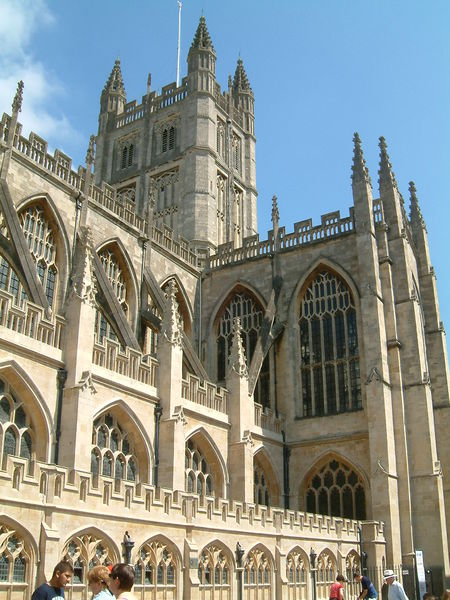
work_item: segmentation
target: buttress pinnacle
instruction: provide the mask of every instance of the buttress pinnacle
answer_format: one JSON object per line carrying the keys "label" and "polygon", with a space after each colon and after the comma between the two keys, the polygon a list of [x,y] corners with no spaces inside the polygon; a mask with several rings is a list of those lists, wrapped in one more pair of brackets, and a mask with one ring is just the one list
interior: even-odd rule
{"label": "buttress pinnacle", "polygon": [[370,176],[367,168],[362,149],[361,144],[361,140],[358,133],[356,131],[353,138],[354,146],[354,150],[352,170],[352,175],[351,177],[354,184],[357,181],[364,181],[370,185],[372,185]]}
{"label": "buttress pinnacle", "polygon": [[387,151],[387,145],[384,137],[382,135],[379,139],[380,156],[379,171],[378,170],[379,177],[379,182],[380,188],[386,185],[394,187],[398,190],[398,186],[396,180],[395,175],[393,171]]}
{"label": "buttress pinnacle", "polygon": [[409,184],[410,200],[410,219],[412,224],[419,224],[422,228],[426,229],[425,223],[419,204],[417,196],[417,191],[414,182],[411,181]]}
{"label": "buttress pinnacle", "polygon": [[203,14],[200,18],[198,27],[191,45],[191,49],[204,48],[209,48],[214,51],[214,49],[211,38],[206,25],[206,20]]}
{"label": "buttress pinnacle", "polygon": [[236,317],[233,322],[232,331],[233,336],[229,359],[229,368],[236,372],[241,377],[248,377],[248,371],[246,361],[245,352],[242,341],[241,333],[242,329],[241,325],[240,318]]}
{"label": "buttress pinnacle", "polygon": [[116,58],[115,63],[110,75],[104,87],[103,92],[105,93],[116,92],[121,93],[124,95],[126,94],[122,76],[120,64],[120,59]]}
{"label": "buttress pinnacle", "polygon": [[239,56],[238,60],[237,65],[234,76],[233,83],[233,92],[238,93],[243,91],[248,92],[253,92],[249,82],[248,77],[244,68],[242,59]]}

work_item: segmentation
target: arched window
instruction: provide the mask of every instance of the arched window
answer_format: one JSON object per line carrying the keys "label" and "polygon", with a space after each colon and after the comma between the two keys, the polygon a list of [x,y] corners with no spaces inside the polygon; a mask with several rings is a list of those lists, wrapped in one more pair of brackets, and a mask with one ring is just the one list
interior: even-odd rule
{"label": "arched window", "polygon": [[288,597],[297,600],[306,600],[307,596],[307,586],[309,571],[307,567],[308,563],[304,555],[297,549],[289,553],[286,560],[286,580],[287,578],[289,592]]}
{"label": "arched window", "polygon": [[329,589],[334,582],[337,574],[336,560],[331,553],[325,550],[326,551],[321,552],[317,559],[317,595],[319,598],[328,597]]}
{"label": "arched window", "polygon": [[129,437],[118,422],[115,417],[108,413],[95,420],[93,427],[91,455],[91,471],[94,475],[98,473],[101,465],[101,474],[108,477],[113,477],[118,480],[127,478],[126,479],[133,482],[137,480],[137,459],[130,441]]}
{"label": "arched window", "polygon": [[8,526],[0,523],[0,539],[2,540],[0,554],[0,582],[2,585],[2,591],[6,597],[11,597],[27,595],[25,590],[30,586],[30,551],[21,535],[16,531]]}
{"label": "arched window", "polygon": [[137,554],[139,558],[135,566],[135,590],[139,591],[143,590],[146,598],[147,596],[146,592],[154,593],[156,598],[177,598],[176,578],[177,568],[176,560],[172,551],[163,541],[155,540],[143,545]]}
{"label": "arched window", "polygon": [[33,454],[33,441],[32,425],[24,405],[17,397],[10,385],[2,380],[0,380],[0,439],[3,439],[3,445],[0,451],[4,456],[8,455],[17,456],[30,460]]}
{"label": "arched window", "polygon": [[[235,293],[223,310],[217,326],[217,379],[221,384],[225,381],[228,359],[231,351],[233,322],[236,317],[240,317],[241,327],[241,335],[248,367],[249,366],[255,350],[257,339],[261,329],[264,314],[262,308],[248,292],[243,291]],[[254,394],[255,401],[265,407],[270,407],[270,382],[269,359],[267,355],[263,362]]]}
{"label": "arched window", "polygon": [[271,582],[272,578],[271,567],[269,560],[264,551],[257,549],[253,549],[248,554],[243,565],[244,571],[244,592],[248,598],[267,598],[271,597]]}
{"label": "arched window", "polygon": [[300,342],[300,374],[299,383],[301,392],[302,416],[306,417],[333,414],[362,408],[358,343],[355,305],[350,291],[344,282],[336,275],[327,271],[322,271],[309,284],[301,300],[299,320]]}
{"label": "arched window", "polygon": [[73,566],[73,575],[72,580],[68,587],[77,584],[77,593],[80,592],[80,597],[85,597],[79,586],[84,584],[87,589],[87,574],[89,570],[96,566],[101,565],[114,564],[117,559],[107,541],[87,533],[72,537],[66,544],[63,553],[64,560],[66,560]]}
{"label": "arched window", "polygon": [[270,506],[270,497],[269,488],[266,475],[262,467],[255,458],[254,467],[254,500],[255,504]]}
{"label": "arched window", "polygon": [[124,146],[122,150],[121,164],[121,168],[123,169],[126,168],[128,161],[128,147],[126,146]]}
{"label": "arched window", "polygon": [[169,129],[169,140],[168,147],[169,145],[169,150],[174,148],[175,146],[175,129],[172,125]]}
{"label": "arched window", "polygon": [[305,499],[306,511],[308,512],[361,520],[366,519],[365,492],[363,479],[353,468],[342,461],[331,459],[311,474],[306,483]]}
{"label": "arched window", "polygon": [[215,598],[216,597],[226,600],[231,599],[231,562],[227,554],[220,548],[214,545],[210,545],[203,550],[199,559],[198,575],[200,583],[201,597]]}
{"label": "arched window", "polygon": [[185,486],[187,491],[196,493],[200,495],[208,495],[210,496],[214,494],[214,483],[209,464],[197,444],[190,438],[186,444],[185,455]]}
{"label": "arched window", "polygon": [[23,306],[24,302],[28,300],[28,296],[21,283],[17,274],[6,259],[2,256],[0,256],[0,289],[9,292],[13,297],[13,301],[14,305],[21,307]]}
{"label": "arched window", "polygon": [[33,205],[28,207],[19,214],[20,222],[31,254],[36,264],[38,276],[43,286],[49,306],[53,308],[55,299],[57,279],[56,256],[56,244],[53,230],[42,208],[37,205]]}
{"label": "arched window", "polygon": [[133,164],[134,150],[134,144],[130,144],[128,150],[128,166],[130,166]]}

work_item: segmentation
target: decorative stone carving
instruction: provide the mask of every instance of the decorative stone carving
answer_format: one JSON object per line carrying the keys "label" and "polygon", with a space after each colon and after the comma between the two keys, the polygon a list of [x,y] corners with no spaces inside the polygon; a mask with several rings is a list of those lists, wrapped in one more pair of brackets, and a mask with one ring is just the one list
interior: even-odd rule
{"label": "decorative stone carving", "polygon": [[17,113],[21,111],[22,110],[23,92],[24,87],[24,83],[22,80],[18,82],[16,93],[13,100],[12,105],[12,109],[13,113]]}
{"label": "decorative stone carving", "polygon": [[254,446],[254,443],[251,432],[249,430],[245,430],[243,433],[242,440],[244,442],[248,445],[252,447]]}
{"label": "decorative stone carving", "polygon": [[89,143],[88,147],[85,161],[87,166],[88,165],[92,165],[94,163],[95,149],[95,136],[92,134],[90,137]]}
{"label": "decorative stone carving", "polygon": [[92,375],[91,371],[84,371],[79,382],[77,387],[79,387],[81,391],[85,391],[89,390],[92,395],[96,394],[97,392],[92,380]]}
{"label": "decorative stone carving", "polygon": [[382,381],[382,379],[381,375],[376,367],[373,367],[370,372],[365,383],[368,384],[375,380],[376,381]]}
{"label": "decorative stone carving", "polygon": [[75,294],[83,302],[95,307],[96,285],[93,267],[93,252],[92,233],[89,227],[85,226],[81,226],[79,230],[79,237],[78,237],[72,273],[72,287],[69,296],[69,300]]}
{"label": "decorative stone carving", "polygon": [[172,279],[166,287],[167,300],[166,301],[166,307],[161,327],[163,336],[173,345],[182,346],[182,326],[181,319],[178,308],[178,303],[176,299],[177,288],[174,280]]}
{"label": "decorative stone carving", "polygon": [[184,410],[182,406],[176,406],[174,410],[173,415],[172,415],[176,422],[182,424],[180,425],[185,426],[187,425],[187,421],[186,417],[184,413]]}
{"label": "decorative stone carving", "polygon": [[248,372],[244,348],[242,343],[240,318],[236,317],[233,322],[233,328],[232,332],[233,336],[233,340],[230,351],[229,362],[229,369],[231,369],[241,377],[248,378]]}

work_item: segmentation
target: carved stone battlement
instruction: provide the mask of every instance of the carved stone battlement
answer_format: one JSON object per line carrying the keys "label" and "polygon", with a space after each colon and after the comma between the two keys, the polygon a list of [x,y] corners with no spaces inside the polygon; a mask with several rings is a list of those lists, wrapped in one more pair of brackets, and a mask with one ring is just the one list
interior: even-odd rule
{"label": "carved stone battlement", "polygon": [[[153,518],[168,519],[171,523],[188,524],[192,521],[210,523],[212,527],[232,527],[244,532],[248,529],[288,536],[294,532],[301,537],[312,538],[325,533],[331,542],[338,540],[354,543],[358,540],[358,521],[235,501],[162,488],[143,483],[138,483],[72,470],[59,466],[7,455],[0,473],[0,483],[3,497],[8,497],[13,489],[15,499],[23,495],[36,506],[45,505],[46,509],[71,506],[81,501],[85,510],[96,512],[107,509],[109,515],[123,515],[124,507],[130,510],[130,519],[144,520],[151,514]],[[384,539],[383,523],[374,523],[374,536],[381,543]]]}
{"label": "carved stone battlement", "polygon": [[227,414],[228,404],[228,392],[225,388],[218,387],[211,382],[205,381],[202,383],[200,379],[194,375],[187,373],[187,380],[182,380],[181,396],[185,399],[222,413]]}

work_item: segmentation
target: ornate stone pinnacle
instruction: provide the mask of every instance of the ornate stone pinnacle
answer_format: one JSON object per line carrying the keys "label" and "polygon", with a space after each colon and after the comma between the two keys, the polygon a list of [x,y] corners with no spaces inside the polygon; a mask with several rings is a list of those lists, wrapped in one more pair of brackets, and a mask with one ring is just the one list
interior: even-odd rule
{"label": "ornate stone pinnacle", "polygon": [[90,137],[89,143],[86,156],[86,165],[90,165],[94,163],[95,149],[95,136],[92,134]]}
{"label": "ornate stone pinnacle", "polygon": [[279,222],[279,211],[277,201],[277,197],[275,194],[272,198],[272,222],[274,226],[278,226]]}
{"label": "ornate stone pinnacle", "polygon": [[242,91],[249,92],[253,92],[251,87],[241,57],[239,56],[234,76],[233,83],[233,90],[236,94]]}
{"label": "ornate stone pinnacle", "polygon": [[361,140],[358,133],[356,131],[353,138],[354,146],[354,152],[352,170],[352,182],[360,181],[364,181],[370,185],[372,185],[367,166],[366,165],[361,145]]}
{"label": "ornate stone pinnacle", "polygon": [[387,151],[387,145],[384,137],[382,135],[379,139],[380,156],[379,171],[378,170],[379,177],[379,183],[380,187],[387,185],[391,187],[395,187],[398,192],[398,186],[396,180],[395,175],[393,171]]}
{"label": "ornate stone pinnacle", "polygon": [[248,377],[248,372],[244,348],[242,343],[241,330],[242,332],[240,318],[236,317],[233,322],[233,326],[232,330],[233,338],[229,359],[229,368],[236,372],[241,377]]}
{"label": "ornate stone pinnacle", "polygon": [[23,92],[24,87],[24,83],[21,79],[17,85],[16,93],[13,100],[12,105],[12,109],[13,113],[17,113],[21,111],[22,110]]}
{"label": "ornate stone pinnacle", "polygon": [[177,287],[174,280],[172,278],[165,289],[167,297],[163,320],[162,323],[162,332],[165,338],[173,345],[182,346],[182,326],[181,319],[178,308],[178,303],[176,299]]}
{"label": "ornate stone pinnacle", "polygon": [[92,233],[89,227],[85,226],[80,226],[77,243],[72,274],[72,289],[69,295],[75,294],[83,302],[95,307],[96,303],[95,299],[96,293],[96,284],[93,267],[93,248]]}
{"label": "ornate stone pinnacle", "polygon": [[413,181],[409,182],[410,202],[410,219],[412,224],[418,224],[426,230],[425,222],[422,215],[417,196],[417,191],[415,185]]}
{"label": "ornate stone pinnacle", "polygon": [[214,48],[212,43],[211,38],[206,25],[206,21],[203,13],[200,18],[198,27],[191,46],[191,49],[198,48],[209,48],[214,52]]}

